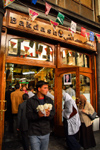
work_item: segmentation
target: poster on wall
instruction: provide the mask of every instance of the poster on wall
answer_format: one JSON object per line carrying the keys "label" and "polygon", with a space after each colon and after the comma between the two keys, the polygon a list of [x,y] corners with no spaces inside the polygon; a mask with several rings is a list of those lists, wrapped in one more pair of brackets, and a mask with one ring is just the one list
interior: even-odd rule
{"label": "poster on wall", "polygon": [[64,74],[64,85],[70,85],[71,83],[71,74]]}

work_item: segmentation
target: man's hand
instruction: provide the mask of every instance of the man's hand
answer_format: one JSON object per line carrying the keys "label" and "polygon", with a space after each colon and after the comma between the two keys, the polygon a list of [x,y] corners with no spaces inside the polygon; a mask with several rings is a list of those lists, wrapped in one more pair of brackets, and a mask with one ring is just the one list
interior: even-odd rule
{"label": "man's hand", "polygon": [[40,110],[38,113],[39,117],[43,117],[44,115]]}
{"label": "man's hand", "polygon": [[82,112],[85,113],[86,113],[85,109],[82,109]]}
{"label": "man's hand", "polygon": [[50,114],[50,110],[46,110],[46,116],[47,118]]}

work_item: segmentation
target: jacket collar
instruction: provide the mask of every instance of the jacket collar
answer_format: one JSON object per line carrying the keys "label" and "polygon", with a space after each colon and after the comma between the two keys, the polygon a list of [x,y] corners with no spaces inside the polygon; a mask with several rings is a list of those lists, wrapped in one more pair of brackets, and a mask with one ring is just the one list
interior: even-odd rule
{"label": "jacket collar", "polygon": [[[39,100],[39,99],[36,93],[35,96],[32,97],[37,100],[38,102]],[[47,99],[45,98],[48,96],[44,95],[44,101],[46,102]]]}

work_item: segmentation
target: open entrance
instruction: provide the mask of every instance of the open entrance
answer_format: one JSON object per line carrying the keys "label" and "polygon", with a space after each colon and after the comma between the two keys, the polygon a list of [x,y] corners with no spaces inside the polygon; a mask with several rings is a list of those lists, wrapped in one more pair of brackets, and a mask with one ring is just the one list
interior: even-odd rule
{"label": "open entrance", "polygon": [[[55,78],[56,82],[55,89],[55,93],[57,93],[55,100],[56,105],[57,107],[56,122],[55,133],[58,135],[64,136],[63,121],[62,114],[62,110],[64,107],[63,95],[65,92],[69,94],[72,98],[73,100],[77,101],[78,98],[80,94],[86,95],[85,96],[90,103],[91,103],[92,99],[92,81],[91,83],[92,78],[91,74],[86,73],[86,74],[82,72],[81,72],[79,67],[68,67],[66,68],[56,68],[55,73],[56,74]],[[59,91],[58,93],[56,92]],[[58,132],[59,130],[59,134]],[[63,90],[60,90],[61,89]]]}
{"label": "open entrance", "polygon": [[[16,90],[15,87],[15,86],[17,83],[20,84],[20,90],[23,90],[23,86],[25,87],[27,92],[29,92],[29,88],[32,87],[33,87],[34,90],[33,91],[34,95],[36,92],[36,85],[37,81],[42,80],[47,81],[49,86],[48,96],[50,96],[54,101],[54,89],[53,91],[54,83],[54,69],[45,67],[34,66],[22,65],[18,64],[8,63],[6,65],[6,85],[5,100],[7,101],[6,106],[7,111],[5,113],[4,131],[3,149],[4,150],[6,150],[7,147],[12,146],[12,148],[15,148],[15,146],[21,147],[21,137],[19,131],[16,136],[14,133],[13,126],[13,119],[12,108],[11,97],[11,93]],[[11,143],[12,141],[12,144],[9,144],[9,142]],[[24,95],[24,90],[23,93]],[[6,141],[6,145],[5,143]]]}

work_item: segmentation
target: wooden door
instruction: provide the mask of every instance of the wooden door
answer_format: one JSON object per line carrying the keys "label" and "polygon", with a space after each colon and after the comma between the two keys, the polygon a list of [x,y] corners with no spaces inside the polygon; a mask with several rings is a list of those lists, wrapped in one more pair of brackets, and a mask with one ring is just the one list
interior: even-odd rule
{"label": "wooden door", "polygon": [[[64,75],[69,74],[75,74],[76,78],[75,81],[76,79],[75,83],[76,89],[76,98],[79,96],[80,92],[80,88],[79,73],[79,67],[68,67],[66,68],[56,68],[55,71],[55,106],[56,110],[55,123],[56,123],[55,126],[55,133],[58,135],[62,135],[60,136],[64,135],[63,129],[62,118],[62,110],[63,106],[62,95],[62,87],[64,80],[63,82]],[[58,132],[59,130],[59,134]]]}
{"label": "wooden door", "polygon": [[2,149],[2,144],[4,132],[4,120],[5,106],[5,79],[6,81],[5,76],[5,48],[6,34],[6,29],[3,28],[2,30],[1,41],[0,56],[0,150]]}
{"label": "wooden door", "polygon": [[4,53],[1,52],[0,55],[0,150],[1,150],[2,146],[3,137],[4,133],[4,119],[5,105],[5,73],[4,75],[5,69],[5,57]]}

